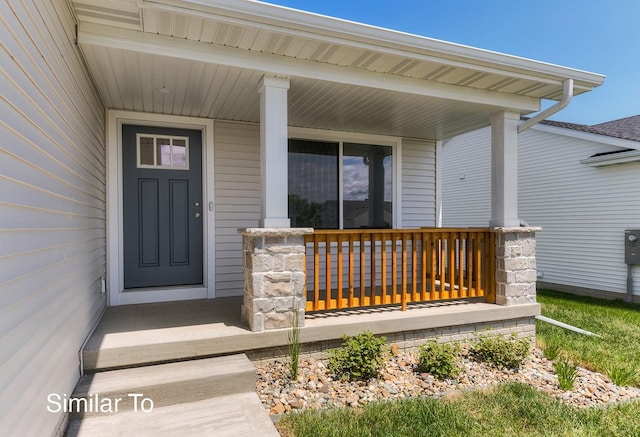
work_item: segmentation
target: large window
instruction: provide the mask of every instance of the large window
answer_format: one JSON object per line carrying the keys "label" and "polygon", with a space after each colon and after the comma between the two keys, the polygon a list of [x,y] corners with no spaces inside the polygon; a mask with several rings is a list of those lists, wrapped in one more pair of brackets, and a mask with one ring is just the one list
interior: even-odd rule
{"label": "large window", "polygon": [[317,229],[392,228],[393,185],[392,168],[392,147],[386,146],[351,143],[315,141],[292,139],[289,143],[289,156],[288,160],[289,174],[288,184],[289,202],[289,215],[292,227],[312,227]]}

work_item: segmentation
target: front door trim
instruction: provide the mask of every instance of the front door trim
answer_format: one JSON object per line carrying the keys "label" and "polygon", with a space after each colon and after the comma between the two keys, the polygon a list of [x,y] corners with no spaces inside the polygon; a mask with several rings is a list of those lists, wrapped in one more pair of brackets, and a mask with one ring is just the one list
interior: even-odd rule
{"label": "front door trim", "polygon": [[[215,297],[215,215],[208,206],[213,205],[214,197],[213,177],[214,171],[213,143],[214,123],[212,119],[157,114],[115,110],[108,110],[107,115],[107,131],[106,135],[107,149],[107,186],[106,224],[107,238],[107,278],[108,306],[114,306],[131,304],[207,298],[211,299]],[[200,130],[202,134],[202,173],[203,185],[202,189],[203,199],[203,239],[203,286],[189,286],[143,289],[124,290],[123,222],[122,211],[123,206],[122,151],[122,124],[128,124]]]}

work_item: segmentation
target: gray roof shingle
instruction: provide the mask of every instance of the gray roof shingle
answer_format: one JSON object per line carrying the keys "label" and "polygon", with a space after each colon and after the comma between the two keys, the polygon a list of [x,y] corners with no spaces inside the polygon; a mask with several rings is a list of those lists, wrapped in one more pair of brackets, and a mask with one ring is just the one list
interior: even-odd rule
{"label": "gray roof shingle", "polygon": [[541,124],[569,129],[594,134],[603,135],[616,138],[640,142],[640,115],[628,117],[594,125],[586,125],[571,123],[549,120],[543,120]]}
{"label": "gray roof shingle", "polygon": [[594,125],[593,127],[607,132],[609,135],[636,141],[640,141],[640,115],[633,116]]}

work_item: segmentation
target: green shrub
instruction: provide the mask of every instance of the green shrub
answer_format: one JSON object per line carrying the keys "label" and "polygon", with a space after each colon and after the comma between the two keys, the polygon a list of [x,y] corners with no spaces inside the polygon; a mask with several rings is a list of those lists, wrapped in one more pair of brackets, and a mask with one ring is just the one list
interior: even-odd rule
{"label": "green shrub", "polygon": [[343,347],[329,350],[329,370],[342,378],[356,380],[366,380],[377,377],[384,361],[384,356],[386,352],[386,337],[375,337],[371,332],[366,331],[353,337],[343,336]]}
{"label": "green shrub", "polygon": [[530,341],[525,338],[520,339],[514,332],[510,337],[506,338],[502,335],[498,336],[488,336],[482,335],[473,343],[472,348],[473,355],[479,360],[490,363],[500,368],[505,368],[514,369],[520,367],[530,353]]}
{"label": "green shrub", "polygon": [[460,347],[458,344],[446,343],[437,343],[434,339],[419,347],[419,353],[417,369],[420,372],[426,372],[441,380],[449,378],[454,378],[460,373],[461,369],[458,363],[458,356],[460,352]]}
{"label": "green shrub", "polygon": [[577,366],[572,362],[564,358],[563,358],[553,364],[558,378],[558,385],[561,390],[572,390],[577,376]]}

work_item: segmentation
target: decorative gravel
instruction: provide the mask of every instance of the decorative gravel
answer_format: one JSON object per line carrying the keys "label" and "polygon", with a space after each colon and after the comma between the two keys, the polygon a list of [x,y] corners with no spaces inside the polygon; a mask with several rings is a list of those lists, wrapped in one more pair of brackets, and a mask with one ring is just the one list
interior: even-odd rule
{"label": "decorative gravel", "polygon": [[525,383],[578,408],[591,407],[640,399],[640,387],[619,387],[604,375],[579,367],[573,390],[569,391],[560,390],[552,362],[544,357],[541,349],[533,348],[530,357],[518,370],[503,370],[471,359],[467,345],[462,345],[462,373],[455,379],[440,381],[429,374],[416,372],[415,367],[417,352],[402,352],[388,358],[379,378],[365,382],[357,381],[352,382],[340,380],[329,372],[326,360],[300,359],[298,380],[291,382],[287,366],[288,358],[255,363],[257,370],[257,392],[263,404],[271,415],[279,415],[288,411],[312,408],[319,409],[342,407],[356,407],[373,401],[409,398],[428,397],[438,398],[455,392],[490,387],[506,382],[515,381]]}

